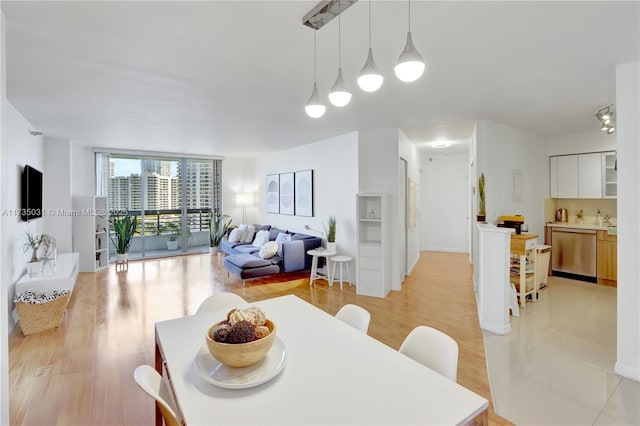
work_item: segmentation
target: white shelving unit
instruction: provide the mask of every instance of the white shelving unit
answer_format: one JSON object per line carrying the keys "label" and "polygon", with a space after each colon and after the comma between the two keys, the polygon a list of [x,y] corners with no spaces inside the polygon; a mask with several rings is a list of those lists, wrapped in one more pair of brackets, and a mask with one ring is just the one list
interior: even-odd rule
{"label": "white shelving unit", "polygon": [[613,152],[602,152],[602,194],[603,198],[617,198],[617,155],[615,151]]}
{"label": "white shelving unit", "polygon": [[73,241],[74,251],[79,252],[79,268],[81,272],[95,272],[107,267],[109,262],[109,239],[108,235],[109,229],[107,214],[107,197],[92,197],[83,196],[73,198],[73,205],[76,215],[73,220]]}
{"label": "white shelving unit", "polygon": [[358,248],[357,271],[357,294],[379,297],[385,297],[391,289],[391,264],[390,249],[391,237],[390,218],[391,220],[389,194],[362,194],[357,194],[357,234]]}

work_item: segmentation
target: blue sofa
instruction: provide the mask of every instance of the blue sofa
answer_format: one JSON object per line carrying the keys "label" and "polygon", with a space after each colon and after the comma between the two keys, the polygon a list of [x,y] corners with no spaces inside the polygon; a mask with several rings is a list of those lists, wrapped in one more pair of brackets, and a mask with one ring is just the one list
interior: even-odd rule
{"label": "blue sofa", "polygon": [[291,241],[282,242],[282,253],[268,259],[259,258],[259,248],[253,246],[251,242],[231,242],[227,239],[223,240],[219,247],[226,255],[223,265],[226,270],[244,280],[277,273],[303,270],[307,270],[311,268],[312,257],[306,251],[322,246],[322,238],[301,233],[295,233],[265,225],[255,225],[256,233],[260,230],[270,230],[269,241],[275,241],[279,233],[291,234]]}

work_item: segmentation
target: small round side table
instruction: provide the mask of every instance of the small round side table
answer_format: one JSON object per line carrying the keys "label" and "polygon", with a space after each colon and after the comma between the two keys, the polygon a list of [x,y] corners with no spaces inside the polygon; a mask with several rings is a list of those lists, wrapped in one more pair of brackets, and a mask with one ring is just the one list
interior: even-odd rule
{"label": "small round side table", "polygon": [[343,290],[343,264],[345,265],[346,273],[347,271],[348,282],[350,286],[352,285],[350,277],[349,267],[348,263],[353,259],[349,256],[340,255],[336,256],[332,256],[330,259],[333,264],[333,269],[331,274],[332,280],[330,284],[331,287],[336,276],[335,273],[336,264],[340,264],[340,271],[339,269],[340,277],[340,289]]}

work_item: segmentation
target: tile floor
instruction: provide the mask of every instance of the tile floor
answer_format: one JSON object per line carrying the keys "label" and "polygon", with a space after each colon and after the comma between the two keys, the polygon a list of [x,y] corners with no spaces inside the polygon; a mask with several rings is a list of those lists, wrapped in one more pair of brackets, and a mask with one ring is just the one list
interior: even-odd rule
{"label": "tile floor", "polygon": [[527,303],[526,308],[520,311],[521,317],[511,317],[512,332],[506,336],[484,332],[489,377],[496,413],[518,425],[640,425],[640,383],[618,376],[613,372],[616,356],[616,289],[609,287],[556,277],[549,277],[549,287],[542,290],[537,303]]}

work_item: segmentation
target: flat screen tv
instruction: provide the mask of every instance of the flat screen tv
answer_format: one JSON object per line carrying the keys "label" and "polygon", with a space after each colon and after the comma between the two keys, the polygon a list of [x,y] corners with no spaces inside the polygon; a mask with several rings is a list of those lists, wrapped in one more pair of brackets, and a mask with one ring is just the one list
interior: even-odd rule
{"label": "flat screen tv", "polygon": [[42,203],[43,181],[43,176],[41,172],[34,168],[28,165],[25,165],[22,176],[21,201],[21,219],[24,221],[29,221],[36,218],[42,217]]}

